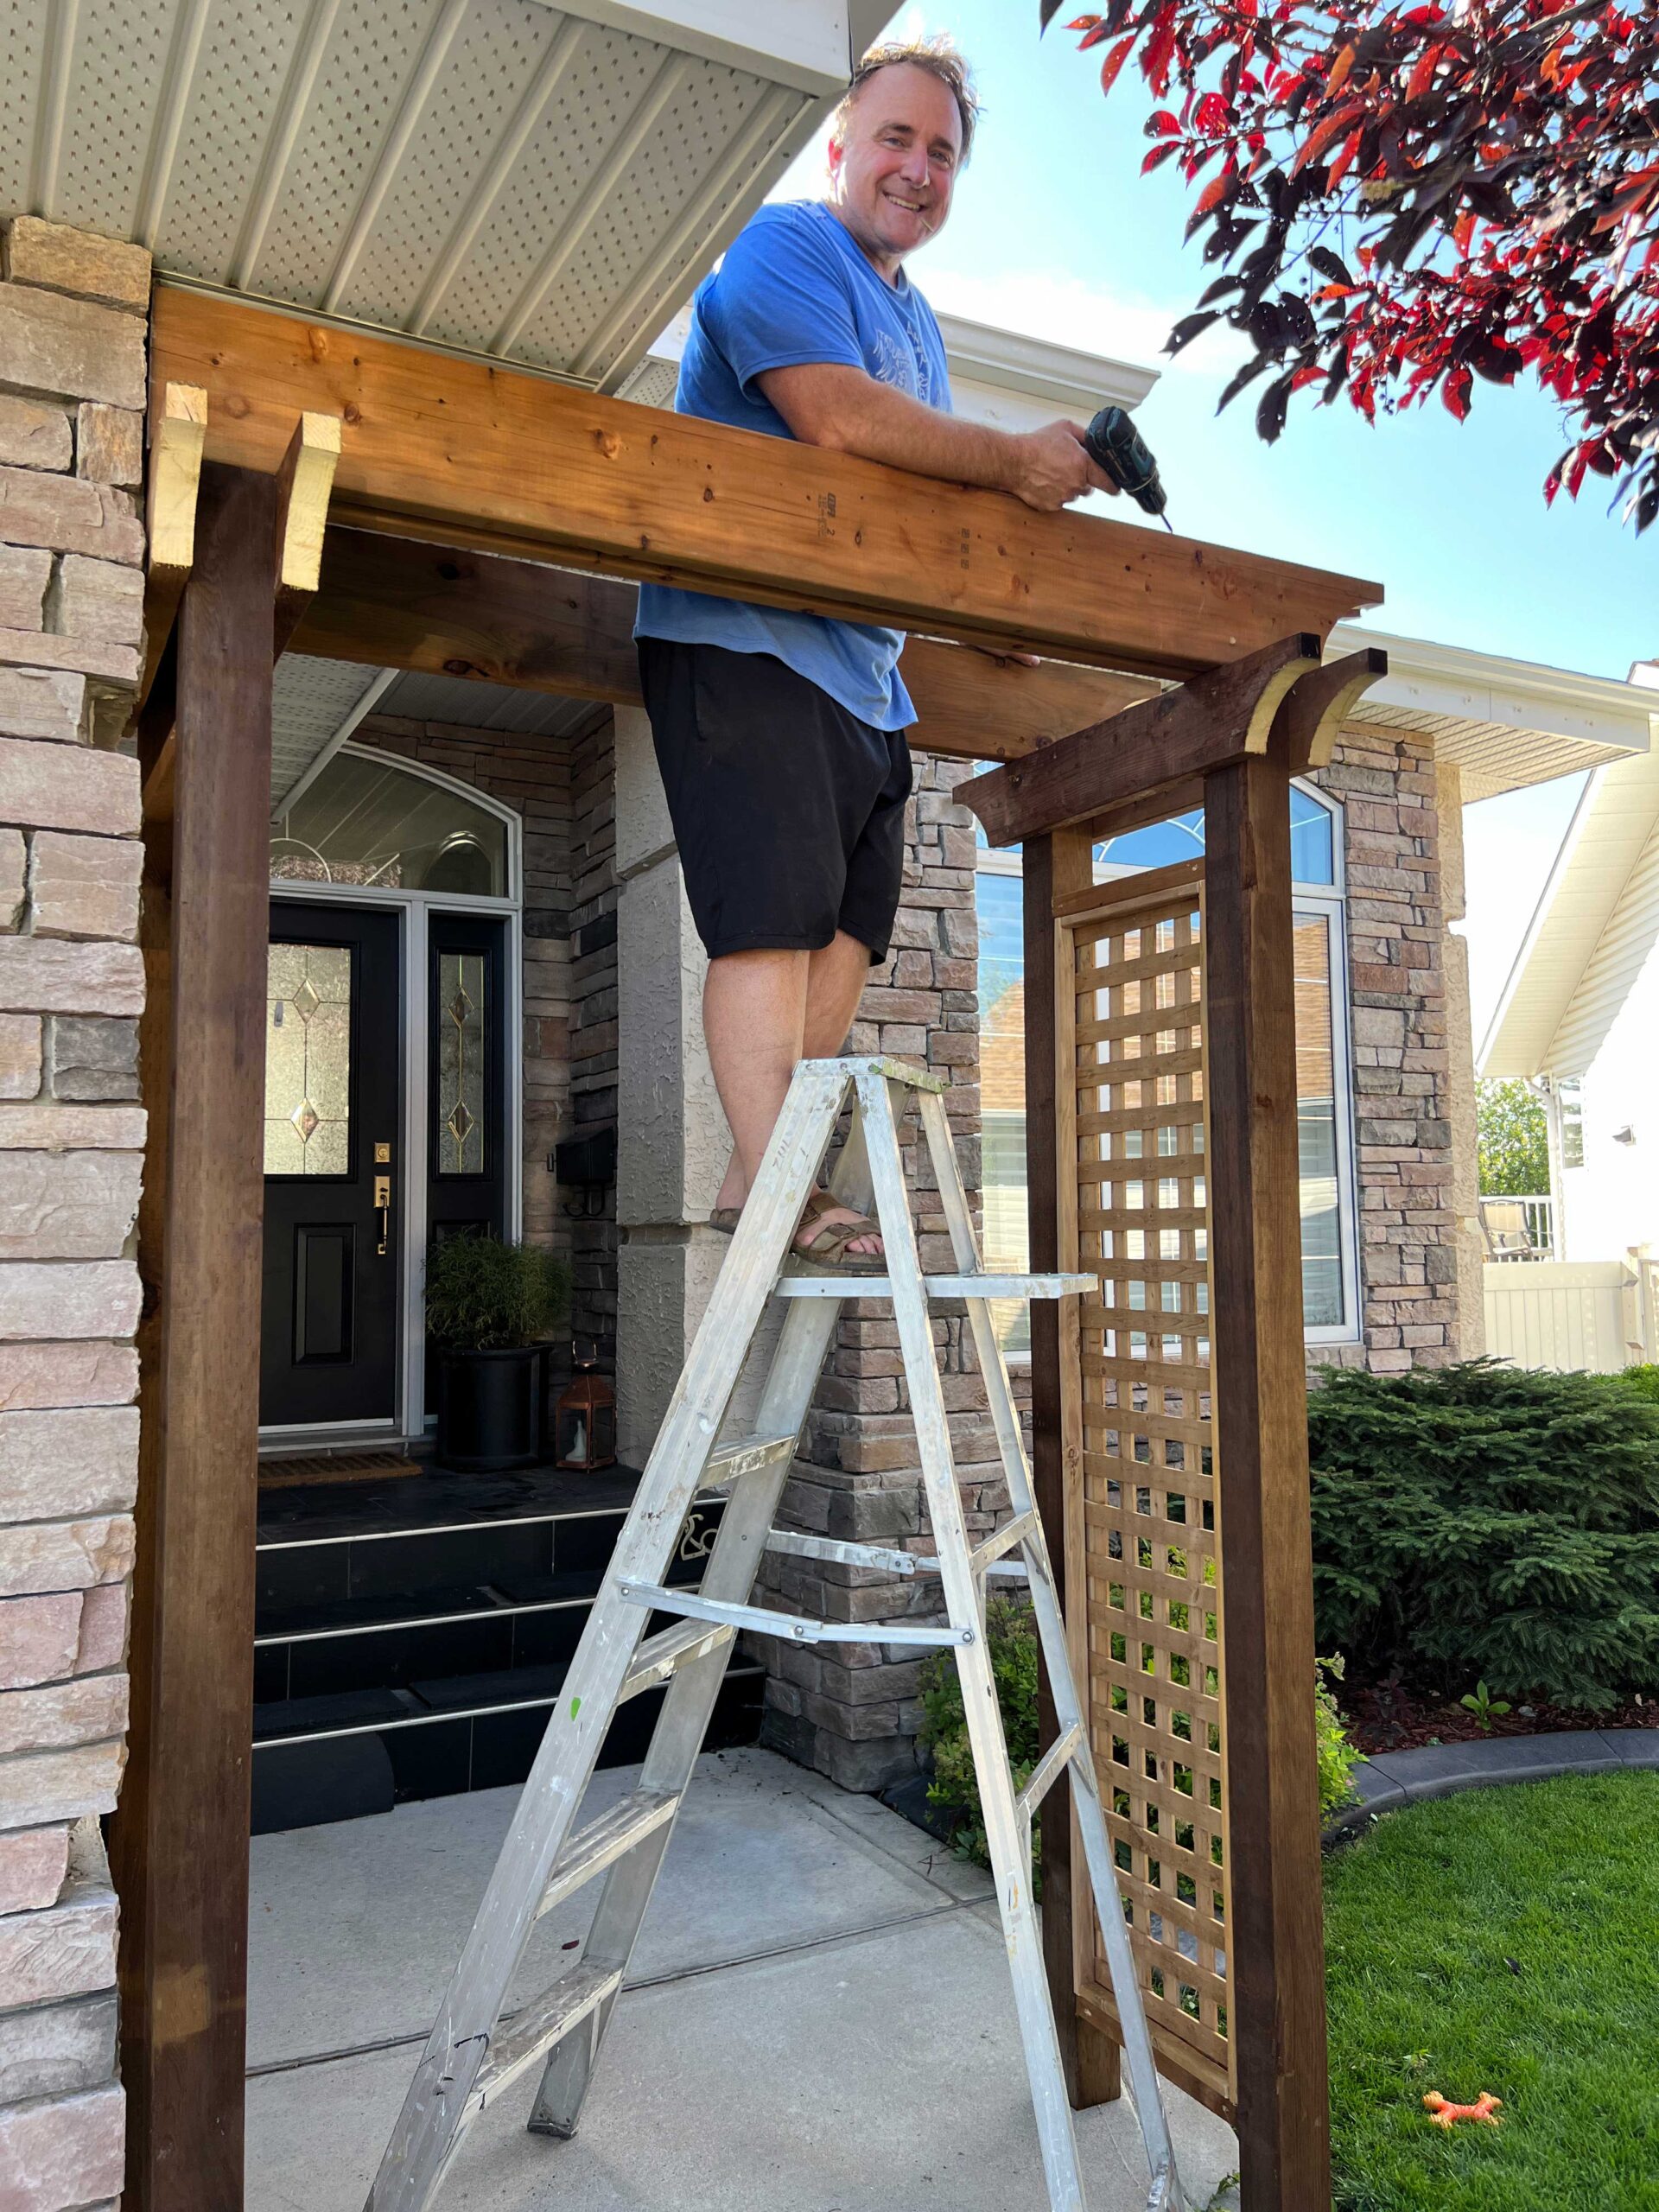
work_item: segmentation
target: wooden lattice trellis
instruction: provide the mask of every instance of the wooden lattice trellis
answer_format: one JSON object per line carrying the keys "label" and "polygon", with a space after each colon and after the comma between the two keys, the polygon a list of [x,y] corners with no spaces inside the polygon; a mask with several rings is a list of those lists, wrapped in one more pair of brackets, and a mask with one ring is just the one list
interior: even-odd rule
{"label": "wooden lattice trellis", "polygon": [[[1236,2091],[1227,2030],[1228,1877],[1222,1727],[1219,1564],[1211,1395],[1209,1205],[1206,1177],[1202,862],[1194,862],[1085,893],[1061,918],[1058,1116],[1059,1160],[1076,1161],[1070,1207],[1062,1169],[1064,1265],[1100,1276],[1099,1299],[1080,1301],[1077,1337],[1062,1352],[1076,1375],[1066,1397],[1081,1464],[1081,1525],[1071,1553],[1070,1619],[1086,1669],[1096,1758],[1160,2067],[1230,2117]],[[1112,2019],[1109,1979],[1091,1914],[1077,1912],[1079,1997]]]}

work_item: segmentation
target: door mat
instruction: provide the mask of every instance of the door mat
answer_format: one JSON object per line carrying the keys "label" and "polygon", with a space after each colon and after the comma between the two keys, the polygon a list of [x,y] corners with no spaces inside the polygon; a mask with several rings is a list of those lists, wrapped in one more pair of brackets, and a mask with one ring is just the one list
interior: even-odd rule
{"label": "door mat", "polygon": [[313,1484],[385,1479],[417,1475],[424,1471],[423,1465],[399,1450],[381,1450],[315,1453],[259,1461],[257,1486],[262,1491]]}

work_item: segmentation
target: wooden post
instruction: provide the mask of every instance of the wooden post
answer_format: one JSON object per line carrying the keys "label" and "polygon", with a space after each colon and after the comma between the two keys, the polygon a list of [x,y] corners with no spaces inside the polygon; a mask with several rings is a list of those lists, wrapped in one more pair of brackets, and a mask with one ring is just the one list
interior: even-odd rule
{"label": "wooden post", "polygon": [[[222,2212],[242,2204],[247,1882],[262,1200],[263,1092],[276,486],[272,478],[211,464],[203,471],[194,565],[180,607],[175,660],[173,819],[147,821],[143,921],[148,993],[140,1048],[149,1127],[138,1253],[145,1294],[141,1332],[139,1538],[133,1615],[131,1762],[111,1837],[120,1902],[123,2069],[130,2115],[126,2203],[143,2212]],[[159,696],[140,732],[147,772],[167,738],[168,716]]]}
{"label": "wooden post", "polygon": [[[1057,1158],[1055,899],[1084,888],[1092,881],[1092,843],[1084,831],[1063,830],[1026,841],[1023,849],[1026,1040],[1026,1120],[1030,1263],[1033,1271],[1058,1271],[1065,1262],[1060,1251],[1060,1206],[1075,1201]],[[1077,2109],[1116,2099],[1121,2094],[1119,2045],[1077,2014],[1077,1945],[1090,1933],[1075,1926],[1071,1797],[1068,1780],[1052,1789],[1039,1813],[1043,1878],[1042,1932],[1050,1993],[1071,2103]],[[1076,1331],[1076,1300],[1033,1301],[1031,1314],[1033,1488],[1063,1603],[1069,1589],[1068,1522],[1081,1497],[1080,1446],[1069,1433],[1062,1332]],[[1055,1738],[1057,1719],[1046,1675],[1039,1690],[1039,1745],[1046,1749]]]}
{"label": "wooden post", "polygon": [[1217,1459],[1231,1923],[1228,1974],[1244,2212],[1329,2212],[1331,2184],[1313,1681],[1314,1659],[1299,1185],[1287,760],[1282,733],[1267,753],[1234,761],[1205,777],[1205,914],[1214,1416]]}

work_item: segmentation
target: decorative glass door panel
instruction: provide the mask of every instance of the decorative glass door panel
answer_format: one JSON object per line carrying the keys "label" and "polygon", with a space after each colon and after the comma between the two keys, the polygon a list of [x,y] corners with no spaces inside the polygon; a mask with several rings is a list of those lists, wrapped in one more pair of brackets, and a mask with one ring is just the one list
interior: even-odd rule
{"label": "decorative glass door panel", "polygon": [[[429,916],[428,944],[427,1218],[430,1243],[469,1231],[505,1235],[508,1223],[506,1021],[503,1016],[507,933],[505,920],[434,912]],[[426,1395],[429,1412],[435,1404],[436,1360],[428,1357]]]}
{"label": "decorative glass door panel", "polygon": [[404,1261],[399,1228],[403,1167],[401,919],[395,912],[285,900],[273,903],[268,969],[264,1141],[265,1202],[260,1421],[265,1427],[321,1425],[394,1419]]}

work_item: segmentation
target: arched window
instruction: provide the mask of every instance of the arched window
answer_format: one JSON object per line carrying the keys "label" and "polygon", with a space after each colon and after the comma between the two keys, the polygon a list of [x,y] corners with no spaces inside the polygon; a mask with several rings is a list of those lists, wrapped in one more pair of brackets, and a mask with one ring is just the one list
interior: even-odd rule
{"label": "arched window", "polygon": [[270,874],[273,881],[449,894],[460,898],[502,898],[512,895],[510,823],[501,809],[445,778],[370,750],[346,746],[310,780],[301,782],[272,823]]}
{"label": "arched window", "polygon": [[[1352,1071],[1344,905],[1341,806],[1310,784],[1297,781],[1290,791],[1304,1304],[1308,1343],[1354,1342],[1361,1334],[1353,1140]],[[981,833],[977,878],[984,1226],[987,1263],[1016,1272],[1027,1266],[1022,888],[1019,853],[989,850]],[[1095,848],[1096,876],[1103,880],[1200,856],[1205,847],[1202,810],[1124,833]],[[1007,1316],[1010,1352],[1027,1346],[1022,1307]]]}

